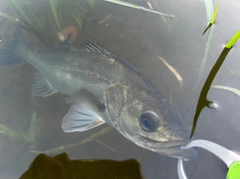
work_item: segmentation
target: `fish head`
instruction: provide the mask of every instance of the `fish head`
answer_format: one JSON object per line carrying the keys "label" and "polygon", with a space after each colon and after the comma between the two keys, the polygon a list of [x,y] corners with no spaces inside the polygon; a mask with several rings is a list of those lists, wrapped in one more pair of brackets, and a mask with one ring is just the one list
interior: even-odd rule
{"label": "fish head", "polygon": [[114,127],[122,133],[123,135],[136,144],[144,148],[169,156],[177,158],[194,158],[197,152],[189,149],[182,149],[182,146],[189,142],[190,136],[190,131],[187,129],[182,120],[180,114],[173,105],[170,104],[157,90],[141,87],[135,87],[130,88],[126,88],[124,92],[119,92],[113,96],[116,98],[110,102],[118,104],[114,106],[112,104],[109,106],[114,107],[115,114],[109,117],[114,120]]}

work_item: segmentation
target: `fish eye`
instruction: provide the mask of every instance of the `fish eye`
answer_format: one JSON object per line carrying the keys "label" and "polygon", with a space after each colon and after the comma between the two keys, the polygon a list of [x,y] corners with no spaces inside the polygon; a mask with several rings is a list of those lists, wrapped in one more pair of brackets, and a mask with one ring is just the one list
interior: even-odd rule
{"label": "fish eye", "polygon": [[152,114],[147,112],[148,113],[144,113],[140,115],[139,119],[139,123],[140,125],[143,129],[144,130],[148,132],[155,132],[157,130],[159,123],[158,125],[158,120],[157,120],[155,115]]}

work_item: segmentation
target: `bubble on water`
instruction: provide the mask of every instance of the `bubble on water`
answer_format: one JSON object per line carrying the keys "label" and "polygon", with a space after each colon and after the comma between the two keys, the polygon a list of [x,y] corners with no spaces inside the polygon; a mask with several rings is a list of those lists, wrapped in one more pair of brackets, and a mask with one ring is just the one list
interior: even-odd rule
{"label": "bubble on water", "polygon": [[209,108],[213,109],[217,109],[218,108],[218,104],[213,102],[209,103]]}

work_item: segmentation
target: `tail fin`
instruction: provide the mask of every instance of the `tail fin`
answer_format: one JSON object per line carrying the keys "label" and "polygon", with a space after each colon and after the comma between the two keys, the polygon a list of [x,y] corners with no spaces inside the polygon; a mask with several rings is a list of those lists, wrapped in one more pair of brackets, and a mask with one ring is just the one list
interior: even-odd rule
{"label": "tail fin", "polygon": [[13,37],[3,45],[3,46],[0,50],[0,66],[2,66],[14,64],[23,62],[23,60],[18,56],[17,52],[18,46],[19,48],[20,42],[22,37],[21,30],[20,28],[17,28],[15,33]]}

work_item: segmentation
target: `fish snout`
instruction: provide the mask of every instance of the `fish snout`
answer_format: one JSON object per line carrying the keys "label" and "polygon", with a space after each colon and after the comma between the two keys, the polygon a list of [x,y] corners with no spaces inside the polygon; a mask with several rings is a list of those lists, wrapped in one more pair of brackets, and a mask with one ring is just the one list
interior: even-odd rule
{"label": "fish snout", "polygon": [[156,151],[155,152],[171,157],[181,159],[188,160],[192,160],[196,158],[197,158],[198,154],[198,152],[197,148],[192,148],[184,149],[183,146],[176,146],[178,147],[173,147],[158,149],[160,150]]}
{"label": "fish snout", "polygon": [[144,145],[144,147],[150,150],[167,156],[175,158],[189,159],[193,159],[197,157],[197,151],[195,148],[185,149],[182,147],[185,145],[189,142],[189,137],[188,139],[184,139],[168,141],[158,141],[147,138],[142,136],[138,136],[139,141]]}

